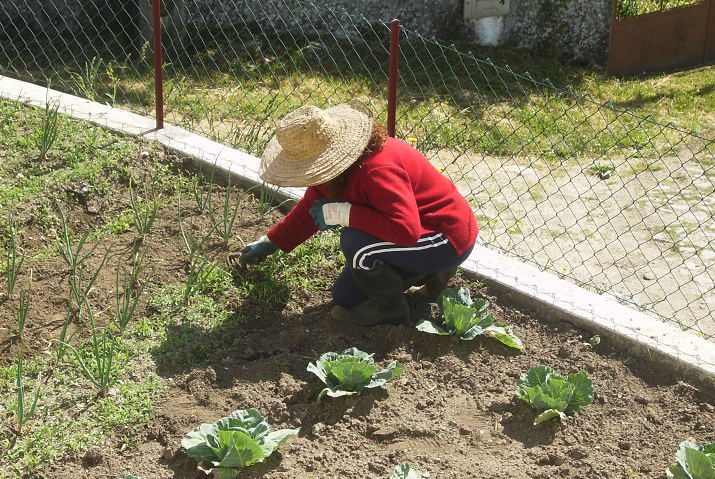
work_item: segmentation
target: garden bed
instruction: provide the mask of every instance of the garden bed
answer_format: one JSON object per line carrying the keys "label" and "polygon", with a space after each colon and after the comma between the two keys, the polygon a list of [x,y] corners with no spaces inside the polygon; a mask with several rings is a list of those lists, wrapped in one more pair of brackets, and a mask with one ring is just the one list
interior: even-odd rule
{"label": "garden bed", "polygon": [[[299,428],[299,433],[264,461],[240,473],[242,478],[390,478],[396,465],[406,461],[428,478],[662,478],[680,443],[689,438],[700,444],[715,442],[715,399],[655,363],[631,358],[604,342],[590,346],[591,333],[562,322],[553,322],[505,301],[480,283],[457,276],[449,285],[469,288],[472,298],[486,298],[496,319],[510,325],[525,347],[521,353],[485,335],[468,342],[421,332],[414,327],[418,319],[439,318],[437,306],[410,296],[412,316],[410,323],[363,328],[344,326],[330,318],[330,288],[342,262],[335,233],[322,234],[294,253],[274,255],[265,266],[231,272],[216,270],[211,286],[180,302],[191,266],[179,226],[178,196],[185,235],[208,236],[201,253],[223,269],[224,254],[261,235],[282,216],[279,211],[266,212],[257,196],[242,197],[229,244],[211,232],[212,222],[206,209],[202,212],[191,189],[193,175],[184,170],[185,162],[157,145],[124,138],[129,153],[115,167],[129,169],[99,193],[76,178],[54,186],[30,203],[13,205],[21,228],[15,243],[27,259],[20,272],[17,288],[28,286],[32,268],[31,300],[22,340],[8,331],[16,327],[17,293],[0,303],[0,360],[5,413],[2,424],[0,455],[22,462],[38,441],[61,442],[74,422],[98,433],[67,446],[54,456],[42,455],[39,463],[11,469],[3,459],[1,477],[101,478],[133,475],[147,479],[207,477],[179,444],[189,431],[203,423],[212,423],[238,409],[254,408],[264,415],[271,429]],[[85,264],[87,272],[101,270],[88,296],[99,325],[105,325],[116,303],[117,267],[137,248],[156,269],[148,284],[132,321],[122,337],[114,384],[103,399],[80,371],[71,353],[58,362],[52,360],[70,302],[68,266],[53,248],[61,234],[56,198],[73,233],[74,245],[88,231],[101,231],[86,244],[98,245]],[[514,395],[519,375],[538,365],[550,366],[563,375],[586,370],[594,382],[594,402],[563,422],[551,421],[534,426],[535,410]],[[373,354],[378,367],[398,359],[404,372],[386,385],[353,396],[316,400],[324,385],[305,368],[323,353],[354,347]],[[150,232],[141,241],[130,225],[111,227],[114,221],[131,211],[130,179],[137,188],[145,173],[162,179],[157,185],[161,203]],[[28,395],[34,392],[40,376],[43,385],[36,415],[25,436],[15,437],[12,415],[12,365],[20,354],[26,359]],[[104,426],[103,416],[136,399],[130,392],[147,383],[157,383],[145,396],[149,403],[131,410],[138,413]],[[63,168],[67,151],[61,149],[47,160],[43,171]],[[210,192],[215,205],[223,205],[227,189],[218,185]],[[85,325],[71,342],[79,349],[91,338]],[[2,171],[3,182],[15,184],[18,173],[17,164]],[[63,417],[63,424],[42,430],[49,417]],[[71,333],[87,320],[81,314],[68,325]],[[207,184],[194,191],[208,196]],[[3,162],[17,159],[1,151]],[[184,175],[184,181],[171,180],[172,175]]]}

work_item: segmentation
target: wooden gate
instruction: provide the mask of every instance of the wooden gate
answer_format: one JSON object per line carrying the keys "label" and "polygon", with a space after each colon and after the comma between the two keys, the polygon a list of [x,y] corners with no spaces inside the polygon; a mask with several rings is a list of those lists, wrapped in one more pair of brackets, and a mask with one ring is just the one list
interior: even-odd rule
{"label": "wooden gate", "polygon": [[706,0],[701,2],[677,8],[620,19],[616,19],[616,7],[614,6],[609,50],[608,73],[617,76],[628,76],[642,72],[663,71],[692,66],[715,60],[715,4],[715,0]]}

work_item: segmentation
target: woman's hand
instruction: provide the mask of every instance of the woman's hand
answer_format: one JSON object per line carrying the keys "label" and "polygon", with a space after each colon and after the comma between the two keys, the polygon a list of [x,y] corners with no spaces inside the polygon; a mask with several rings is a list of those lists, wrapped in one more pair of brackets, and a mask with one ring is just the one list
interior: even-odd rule
{"label": "woman's hand", "polygon": [[324,199],[315,199],[316,204],[310,208],[310,214],[320,230],[324,230],[340,226],[349,227],[349,222],[350,211],[352,204],[336,200]]}
{"label": "woman's hand", "polygon": [[277,251],[278,249],[268,238],[268,237],[264,235],[256,241],[249,244],[241,250],[242,255],[240,256],[239,260],[241,264],[245,265],[250,262],[255,263],[259,263],[265,260],[270,255]]}

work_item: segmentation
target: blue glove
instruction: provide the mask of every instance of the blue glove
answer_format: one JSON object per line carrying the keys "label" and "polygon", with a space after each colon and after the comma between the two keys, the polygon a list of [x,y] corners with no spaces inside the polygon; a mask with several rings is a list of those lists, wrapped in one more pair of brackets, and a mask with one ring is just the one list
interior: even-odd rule
{"label": "blue glove", "polygon": [[242,265],[245,265],[250,262],[255,263],[259,263],[265,260],[270,255],[277,251],[279,249],[264,235],[258,240],[249,244],[241,250],[242,255],[240,256],[239,260]]}
{"label": "blue glove", "polygon": [[348,227],[350,214],[351,204],[337,200],[323,199],[316,199],[314,206],[310,208],[310,214],[320,230],[325,230],[339,226],[343,226]]}

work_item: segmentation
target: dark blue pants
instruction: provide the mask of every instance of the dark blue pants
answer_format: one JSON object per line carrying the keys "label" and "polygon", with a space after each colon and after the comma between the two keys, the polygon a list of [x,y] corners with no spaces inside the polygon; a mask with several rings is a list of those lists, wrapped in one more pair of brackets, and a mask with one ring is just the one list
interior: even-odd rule
{"label": "dark blue pants", "polygon": [[450,242],[440,233],[430,233],[423,235],[413,246],[403,246],[388,242],[359,230],[352,228],[343,228],[341,232],[341,248],[346,259],[346,265],[332,287],[332,296],[335,304],[348,308],[358,305],[368,299],[355,283],[350,269],[372,269],[376,263],[388,264],[396,268],[405,281],[426,273],[434,273],[455,268],[463,263],[469,256],[472,250],[471,246],[463,255],[458,255]]}

